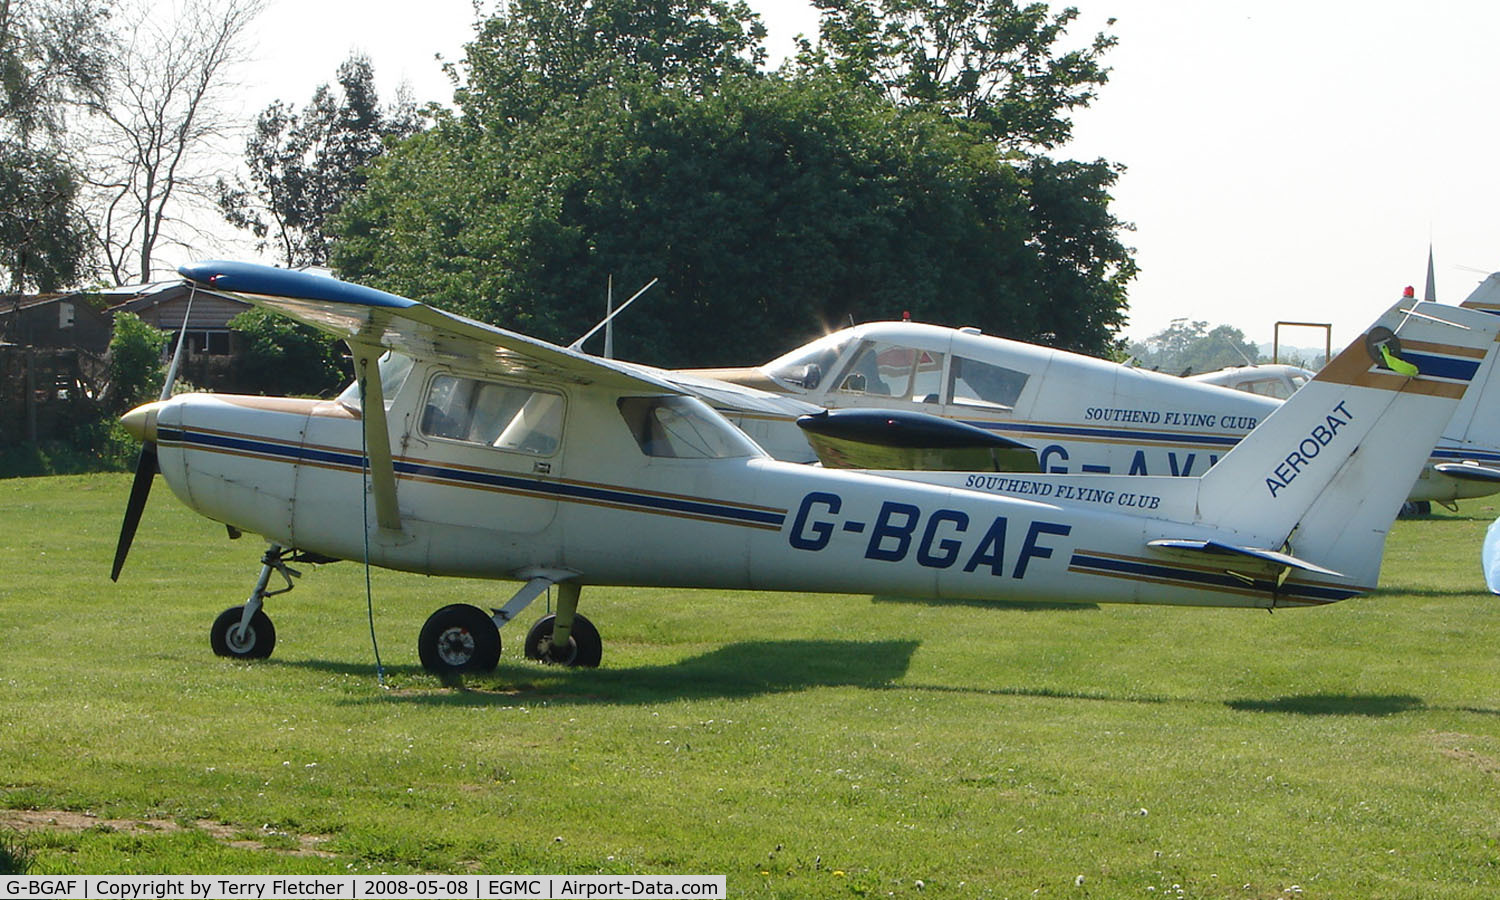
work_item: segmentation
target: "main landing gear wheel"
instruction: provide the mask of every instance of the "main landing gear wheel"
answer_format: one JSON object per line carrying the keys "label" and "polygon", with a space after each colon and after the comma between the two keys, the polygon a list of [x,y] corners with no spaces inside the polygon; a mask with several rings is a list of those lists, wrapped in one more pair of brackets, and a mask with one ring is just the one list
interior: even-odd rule
{"label": "main landing gear wheel", "polygon": [[481,609],[468,604],[454,604],[440,609],[428,618],[419,635],[419,656],[424,669],[442,675],[493,671],[498,664],[501,648],[499,630],[492,618]]}
{"label": "main landing gear wheel", "polygon": [[218,656],[242,659],[264,659],[270,656],[274,647],[276,638],[275,630],[269,617],[262,610],[257,610],[251,617],[247,626],[242,627],[244,606],[235,606],[222,612],[212,625],[210,637],[212,650]]}
{"label": "main landing gear wheel", "polygon": [[538,621],[530,630],[525,641],[525,656],[530,659],[571,667],[599,667],[602,655],[602,641],[598,631],[588,619],[581,615],[575,615],[566,651],[560,653],[552,644],[553,627],[556,615],[547,615]]}

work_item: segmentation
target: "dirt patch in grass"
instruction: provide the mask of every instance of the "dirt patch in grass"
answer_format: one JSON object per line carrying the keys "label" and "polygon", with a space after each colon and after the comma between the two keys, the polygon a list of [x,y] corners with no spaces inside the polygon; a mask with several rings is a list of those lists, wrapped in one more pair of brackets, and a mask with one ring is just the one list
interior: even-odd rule
{"label": "dirt patch in grass", "polygon": [[1463,763],[1491,776],[1500,776],[1500,759],[1468,749],[1456,745],[1474,742],[1474,737],[1465,734],[1447,732],[1435,734],[1434,738],[1439,746],[1439,751],[1442,756]]}
{"label": "dirt patch in grass", "polygon": [[170,819],[111,819],[69,810],[12,810],[0,810],[0,827],[9,826],[24,831],[55,829],[69,831],[106,830],[128,834],[171,833],[197,829],[229,847],[311,857],[335,858],[337,854],[320,849],[321,845],[332,838],[328,835],[295,835],[263,828],[264,838],[248,838],[246,829],[206,819],[195,820],[190,826]]}

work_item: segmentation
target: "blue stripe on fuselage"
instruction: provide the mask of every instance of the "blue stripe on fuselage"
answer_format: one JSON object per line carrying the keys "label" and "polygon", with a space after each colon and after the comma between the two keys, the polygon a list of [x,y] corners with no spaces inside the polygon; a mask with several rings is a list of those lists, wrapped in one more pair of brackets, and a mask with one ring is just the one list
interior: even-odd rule
{"label": "blue stripe on fuselage", "polygon": [[[742,507],[694,498],[636,492],[612,486],[543,479],[517,474],[449,467],[431,463],[397,459],[393,462],[397,475],[464,487],[478,487],[525,493],[574,502],[589,502],[643,509],[650,512],[669,513],[713,518],[760,527],[780,528],[785,523],[786,511]],[[359,454],[246,437],[158,426],[158,442],[278,459],[291,463],[312,463],[354,470],[364,469],[364,458]]]}

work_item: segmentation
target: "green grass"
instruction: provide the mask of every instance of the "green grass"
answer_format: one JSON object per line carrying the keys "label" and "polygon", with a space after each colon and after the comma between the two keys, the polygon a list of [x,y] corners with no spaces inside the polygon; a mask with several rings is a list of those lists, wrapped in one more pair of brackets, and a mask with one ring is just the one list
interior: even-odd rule
{"label": "green grass", "polygon": [[290,873],[411,872],[726,874],[733,897],[919,896],[972,897],[1493,897],[1500,894],[1500,601],[1484,592],[1477,561],[1480,538],[1496,511],[1476,501],[1457,514],[1401,523],[1390,541],[1381,592],[1324,609],[1263,612],[1115,606],[1032,608],[847,596],[586,589],[582,607],[605,635],[605,665],[597,671],[552,670],[520,659],[519,646],[535,610],[507,630],[498,672],[449,688],[418,668],[414,637],[428,613],[449,602],[500,605],[510,585],[374,572],[375,615],[387,686],[376,681],[360,566],[346,563],[309,570],[294,593],[267,602],[279,636],[274,658],[250,665],[212,657],[206,634],[213,617],[249,594],[263,546],[188,513],[159,481],[120,585],[106,577],[129,475],[0,480],[0,828],[22,828],[33,873]]}

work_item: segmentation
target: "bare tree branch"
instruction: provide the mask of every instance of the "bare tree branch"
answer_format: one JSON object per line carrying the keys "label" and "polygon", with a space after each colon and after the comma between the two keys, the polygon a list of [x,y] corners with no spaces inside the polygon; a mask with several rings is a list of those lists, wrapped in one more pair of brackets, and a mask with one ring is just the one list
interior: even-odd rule
{"label": "bare tree branch", "polygon": [[90,150],[98,245],[115,283],[152,280],[158,250],[171,244],[185,245],[195,229],[184,220],[188,210],[210,208],[215,195],[210,159],[226,150],[236,124],[224,110],[233,86],[231,74],[247,55],[243,34],[263,8],[265,0],[182,0],[169,6],[136,0],[119,18],[131,23],[123,37],[112,88],[91,106],[103,128]]}

